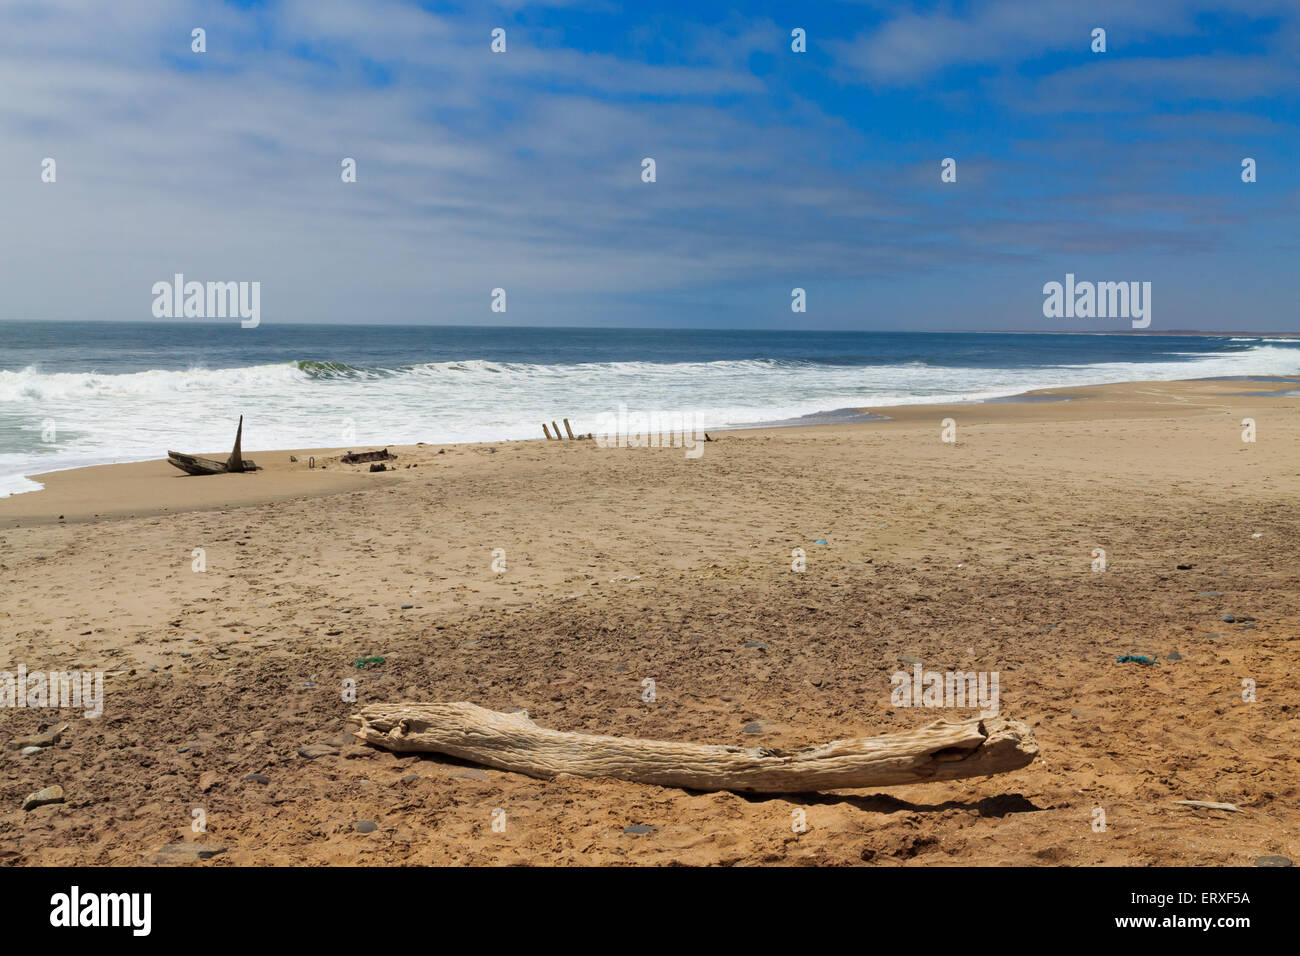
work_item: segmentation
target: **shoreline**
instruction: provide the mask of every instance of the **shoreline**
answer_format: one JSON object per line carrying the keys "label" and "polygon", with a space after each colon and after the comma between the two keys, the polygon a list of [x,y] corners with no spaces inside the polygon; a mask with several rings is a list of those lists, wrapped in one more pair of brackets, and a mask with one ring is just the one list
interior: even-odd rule
{"label": "shoreline", "polygon": [[[197,477],[183,475],[163,458],[61,469],[22,476],[44,487],[0,498],[0,529],[127,517],[146,517],[259,505],[300,498],[317,498],[367,489],[380,475],[369,473],[369,465],[341,465],[336,459],[349,451],[373,447],[357,445],[350,448],[244,449],[262,468],[256,474]],[[1294,396],[1300,377],[1235,376],[1206,379],[1162,380],[1034,389],[1003,397],[960,402],[871,406],[818,413],[829,417],[847,412],[846,418],[818,422],[778,421],[709,430],[713,434],[734,438],[836,436],[857,430],[915,426],[951,417],[962,424],[980,425],[1083,420],[1106,411],[1106,417],[1142,418],[1156,413],[1182,415],[1198,406],[1179,396],[1162,404],[1149,399],[1161,390],[1202,395],[1235,402],[1282,400]],[[433,465],[439,453],[493,454],[494,450],[536,447],[563,448],[581,444],[537,438],[493,441],[386,446],[400,456],[383,475],[393,476],[413,467]],[[1248,382],[1276,386],[1258,393],[1234,391]],[[226,452],[207,451],[197,454],[224,459]],[[313,469],[307,465],[314,455],[324,467]]]}

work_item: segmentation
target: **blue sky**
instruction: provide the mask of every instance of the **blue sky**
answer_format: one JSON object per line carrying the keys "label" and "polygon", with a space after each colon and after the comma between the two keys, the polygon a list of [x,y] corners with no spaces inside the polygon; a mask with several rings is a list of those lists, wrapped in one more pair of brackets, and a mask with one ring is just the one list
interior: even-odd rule
{"label": "blue sky", "polygon": [[[1073,272],[1080,280],[1152,282],[1152,329],[1300,330],[1292,274],[1298,251],[1297,125],[1300,121],[1300,5],[1293,2],[1203,3],[1192,0],[766,4],[440,3],[271,0],[256,2],[17,0],[0,7],[0,202],[5,214],[2,318],[149,320],[153,284],[181,271],[188,279],[262,282],[262,321],[806,328],[1101,330],[1128,328],[1128,321],[1044,319],[1042,285]],[[357,183],[340,182],[341,158],[356,158]],[[791,288],[807,290],[807,313],[790,312]],[[492,288],[507,289],[507,312],[490,312]],[[939,181],[944,157],[957,160],[957,183]],[[1242,158],[1257,160],[1258,182],[1241,182]],[[191,52],[192,28],[206,29],[207,53]],[[40,182],[43,158],[56,159],[57,182]],[[642,158],[655,158],[657,182],[641,182]],[[491,52],[491,30],[506,30],[506,53]],[[807,53],[791,51],[793,28],[806,30]],[[1106,53],[1090,50],[1095,27],[1106,29]]]}

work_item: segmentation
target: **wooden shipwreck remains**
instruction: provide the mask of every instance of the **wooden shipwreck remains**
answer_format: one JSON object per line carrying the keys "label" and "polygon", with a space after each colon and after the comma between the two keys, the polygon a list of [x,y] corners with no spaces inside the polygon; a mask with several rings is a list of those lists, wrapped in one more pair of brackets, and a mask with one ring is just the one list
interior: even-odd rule
{"label": "wooden shipwreck remains", "polygon": [[381,450],[356,453],[350,451],[346,454],[340,457],[340,462],[348,464],[393,460],[397,458],[397,455],[389,452],[387,448]]}
{"label": "wooden shipwreck remains", "polygon": [[191,475],[209,475],[229,473],[239,473],[259,470],[258,466],[250,459],[243,458],[241,450],[242,438],[242,416],[241,414],[234,445],[231,455],[223,462],[218,460],[188,455],[168,450],[168,462],[177,468]]}
{"label": "wooden shipwreck remains", "polygon": [[[564,440],[563,436],[560,431],[559,425],[552,421],[549,427],[544,421],[542,424],[543,432],[547,440]],[[564,418],[562,421],[569,440],[590,440],[594,438],[594,433],[582,434],[575,435],[568,419]],[[553,428],[554,434],[551,433]]]}
{"label": "wooden shipwreck remains", "polygon": [[611,777],[634,782],[704,791],[789,793],[935,782],[1005,773],[1028,765],[1039,751],[1031,730],[1023,723],[998,717],[938,721],[914,730],[788,750],[659,741],[572,733],[539,727],[524,712],[502,713],[463,703],[371,704],[349,719],[359,727],[353,734],[364,742],[398,752],[433,752],[543,779],[565,774],[581,777]]}

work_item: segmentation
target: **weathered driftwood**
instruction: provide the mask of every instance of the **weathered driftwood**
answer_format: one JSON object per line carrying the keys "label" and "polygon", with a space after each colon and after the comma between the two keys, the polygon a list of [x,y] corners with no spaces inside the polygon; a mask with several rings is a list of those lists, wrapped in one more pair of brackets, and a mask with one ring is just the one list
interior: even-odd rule
{"label": "weathered driftwood", "polygon": [[242,438],[242,415],[241,415],[232,454],[224,461],[189,455],[168,450],[168,463],[187,473],[196,476],[246,472],[259,470],[258,466],[250,459],[243,458],[241,450]]}
{"label": "weathered driftwood", "polygon": [[911,731],[790,750],[682,743],[579,734],[540,728],[524,712],[502,713],[463,703],[371,704],[349,719],[359,726],[353,734],[361,740],[396,752],[437,752],[487,766],[544,779],[563,773],[581,777],[611,777],[635,782],[692,789],[784,793],[911,784],[990,775],[1026,767],[1039,752],[1031,730],[1022,723],[1001,718],[941,720]]}
{"label": "weathered driftwood", "polygon": [[1193,800],[1182,800],[1173,802],[1176,804],[1193,808],[1220,810],[1239,813],[1244,813],[1241,809],[1230,803],[1213,802]]}
{"label": "weathered driftwood", "polygon": [[245,463],[242,457],[242,414],[238,424],[236,437],[232,452],[228,458],[226,464],[226,471],[233,473],[242,473],[245,469]]}
{"label": "weathered driftwood", "polygon": [[356,453],[350,452],[340,457],[340,462],[349,464],[394,460],[398,455],[389,452],[387,448],[381,450]]}

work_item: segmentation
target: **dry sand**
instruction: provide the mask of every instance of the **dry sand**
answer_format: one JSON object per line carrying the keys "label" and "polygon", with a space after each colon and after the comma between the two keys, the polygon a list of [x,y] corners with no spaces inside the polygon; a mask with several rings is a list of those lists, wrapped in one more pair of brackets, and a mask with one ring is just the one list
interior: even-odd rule
{"label": "dry sand", "polygon": [[[1251,864],[1260,856],[1300,854],[1298,716],[1300,397],[1242,395],[1295,385],[1218,382],[1136,384],[1064,391],[1071,401],[888,409],[892,422],[723,434],[695,461],[675,449],[601,449],[582,441],[398,448],[397,471],[288,462],[288,452],[247,451],[268,469],[255,475],[190,478],[159,461],[45,475],[46,491],[0,500],[0,669],[102,669],[107,675],[103,717],[25,709],[0,710],[3,741],[66,719],[63,742],[33,755],[0,751],[0,860],[12,864],[136,864],[166,844],[193,841],[226,850],[204,865],[357,863],[580,864]],[[501,710],[518,707],[555,729],[779,748],[903,729],[955,712],[890,706],[890,675],[923,659],[926,669],[998,671],[1002,712],[1034,727],[1042,757],[1019,772],[963,782],[789,797],[700,794],[609,780],[537,780],[433,757],[400,757],[348,742],[343,680],[355,678],[359,701],[466,700]],[[57,783],[66,802],[22,811],[25,795]],[[1175,806],[1183,799],[1234,803],[1243,813]],[[1160,656],[1154,666],[1115,662],[1133,649]],[[944,417],[957,420],[957,444],[939,441]],[[1257,420],[1258,442],[1241,441],[1244,417]],[[807,550],[807,571],[791,572],[792,549]],[[375,653],[387,662],[364,672],[352,662]],[[1092,572],[1094,548],[1106,549],[1108,570]],[[793,810],[806,812],[807,833],[792,832]],[[505,549],[507,571],[492,572],[494,548]],[[493,809],[506,811],[506,832],[492,831]],[[643,679],[655,680],[657,701],[642,701]],[[192,832],[194,809],[205,813],[206,833]],[[207,570],[191,570],[200,547]]]}

